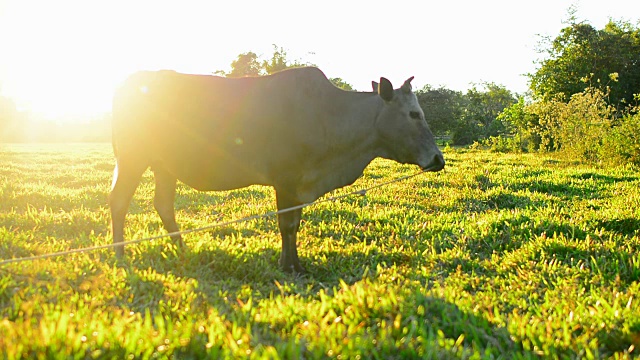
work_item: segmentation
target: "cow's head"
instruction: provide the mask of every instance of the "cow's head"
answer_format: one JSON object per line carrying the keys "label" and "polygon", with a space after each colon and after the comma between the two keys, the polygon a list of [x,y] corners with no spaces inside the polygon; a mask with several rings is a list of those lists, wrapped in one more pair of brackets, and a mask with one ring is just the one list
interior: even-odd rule
{"label": "cow's head", "polygon": [[380,78],[380,83],[372,82],[373,88],[383,100],[383,107],[376,121],[376,127],[385,157],[403,163],[415,164],[428,171],[439,171],[444,168],[445,162],[442,154],[436,144],[425,118],[423,111],[420,106],[410,84],[414,77],[410,77],[399,89],[394,90],[390,81],[385,78]]}

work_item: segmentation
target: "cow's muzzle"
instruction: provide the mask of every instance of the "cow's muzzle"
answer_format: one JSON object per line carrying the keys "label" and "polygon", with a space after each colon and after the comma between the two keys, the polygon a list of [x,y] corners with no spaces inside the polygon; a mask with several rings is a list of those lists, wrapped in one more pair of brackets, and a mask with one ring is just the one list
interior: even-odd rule
{"label": "cow's muzzle", "polygon": [[433,158],[430,164],[422,168],[422,170],[435,172],[439,171],[443,169],[445,165],[445,161],[443,155],[441,154],[436,154]]}

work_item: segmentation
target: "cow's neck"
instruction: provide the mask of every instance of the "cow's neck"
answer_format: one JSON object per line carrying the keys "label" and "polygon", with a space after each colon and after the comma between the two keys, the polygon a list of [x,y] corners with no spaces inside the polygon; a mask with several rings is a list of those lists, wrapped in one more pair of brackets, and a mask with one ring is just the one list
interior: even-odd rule
{"label": "cow's neck", "polygon": [[351,93],[352,98],[339,113],[344,114],[352,114],[347,119],[337,115],[333,120],[329,136],[335,137],[334,144],[323,157],[316,162],[314,168],[307,171],[302,186],[298,189],[304,203],[311,201],[331,190],[351,184],[360,177],[368,164],[377,157],[383,155],[379,147],[375,125],[375,120],[381,106],[380,100],[377,95],[364,93]]}
{"label": "cow's neck", "polygon": [[375,158],[382,155],[378,146],[377,131],[375,127],[375,122],[382,106],[382,101],[376,94],[370,93],[349,92],[345,94],[344,108],[338,113],[343,116],[336,116],[335,122],[332,126],[334,130],[333,136],[340,140],[335,143],[344,144],[343,148],[339,150],[341,155],[340,157],[345,166],[360,174],[365,167]]}

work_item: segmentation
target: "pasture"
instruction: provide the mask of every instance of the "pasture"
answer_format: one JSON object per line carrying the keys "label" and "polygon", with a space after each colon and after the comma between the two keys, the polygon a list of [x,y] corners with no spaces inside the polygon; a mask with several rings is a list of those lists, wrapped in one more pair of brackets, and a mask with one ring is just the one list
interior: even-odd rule
{"label": "pasture", "polygon": [[[178,249],[166,239],[127,246],[125,260],[117,261],[111,249],[0,266],[0,358],[140,358],[144,359],[255,358],[383,358],[631,358],[640,353],[640,176],[635,168],[604,168],[580,164],[545,154],[497,154],[480,150],[444,149],[447,166],[441,174],[426,173],[367,193],[305,208],[299,238],[300,260],[309,272],[306,276],[288,275],[277,267],[281,242],[274,216],[185,235],[186,249]],[[0,150],[0,260],[110,243],[108,195],[114,162],[110,144],[65,144],[57,145],[1,145]],[[275,210],[274,194],[270,188],[256,186],[235,191],[200,193],[179,184],[176,206],[178,222],[183,230]],[[137,191],[127,219],[126,240],[165,233],[152,205],[153,183],[149,171]],[[376,159],[354,186],[333,192],[338,195],[416,172],[418,168]]]}

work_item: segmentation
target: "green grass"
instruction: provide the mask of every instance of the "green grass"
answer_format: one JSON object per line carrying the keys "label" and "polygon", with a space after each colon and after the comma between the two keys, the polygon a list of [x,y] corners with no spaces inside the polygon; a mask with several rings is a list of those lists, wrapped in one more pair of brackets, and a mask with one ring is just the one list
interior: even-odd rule
{"label": "green grass", "polygon": [[[284,273],[277,266],[280,241],[275,218],[260,219],[185,236],[187,247],[179,251],[168,239],[128,246],[126,260],[117,262],[111,249],[0,266],[0,358],[182,358],[381,358],[632,358],[640,352],[640,176],[637,169],[585,166],[545,154],[506,155],[480,151],[446,149],[447,167],[443,173],[422,175],[368,193],[306,208],[299,238],[299,253],[309,275],[298,277]],[[0,149],[0,260],[110,243],[107,197],[114,161],[109,144],[3,145]],[[272,189],[258,186],[235,191],[199,193],[180,184],[176,204],[178,222],[186,229],[276,210]],[[128,214],[127,240],[165,232],[152,206],[152,173],[146,173]],[[416,172],[416,168],[378,159],[354,186],[333,193],[340,194]]]}

